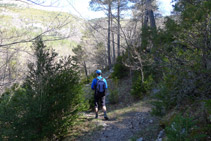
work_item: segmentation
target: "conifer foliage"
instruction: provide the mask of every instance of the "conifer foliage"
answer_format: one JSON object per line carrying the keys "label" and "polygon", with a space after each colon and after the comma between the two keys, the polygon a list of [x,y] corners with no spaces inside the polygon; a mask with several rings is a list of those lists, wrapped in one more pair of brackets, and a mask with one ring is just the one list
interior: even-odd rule
{"label": "conifer foliage", "polygon": [[78,116],[79,112],[85,109],[85,104],[81,87],[79,83],[79,78],[77,72],[77,68],[72,62],[71,56],[63,59],[58,62],[56,61],[57,53],[51,50],[46,49],[46,47],[42,41],[40,36],[33,45],[34,50],[36,59],[35,63],[28,64],[29,72],[25,80],[22,85],[15,85],[4,93],[0,100],[0,140],[42,140],[44,139],[55,140],[62,137],[66,133],[68,128],[72,125]]}

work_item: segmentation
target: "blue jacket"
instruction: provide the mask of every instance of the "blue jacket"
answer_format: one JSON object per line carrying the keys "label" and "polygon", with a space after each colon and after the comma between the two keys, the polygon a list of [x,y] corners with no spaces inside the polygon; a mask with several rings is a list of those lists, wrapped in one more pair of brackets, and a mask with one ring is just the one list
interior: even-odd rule
{"label": "blue jacket", "polygon": [[[91,88],[93,89],[91,90],[95,90],[95,85],[97,84],[97,80],[95,77],[92,82]],[[105,87],[107,90],[107,82],[105,78],[103,80],[105,83]],[[98,76],[97,78],[100,79],[102,79],[102,76]]]}

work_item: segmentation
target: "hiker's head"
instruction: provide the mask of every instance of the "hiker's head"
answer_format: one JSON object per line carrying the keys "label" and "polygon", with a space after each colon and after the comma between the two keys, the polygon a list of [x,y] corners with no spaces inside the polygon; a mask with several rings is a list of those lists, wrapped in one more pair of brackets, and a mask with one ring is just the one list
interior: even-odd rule
{"label": "hiker's head", "polygon": [[102,73],[102,71],[100,70],[96,70],[97,75],[101,75]]}

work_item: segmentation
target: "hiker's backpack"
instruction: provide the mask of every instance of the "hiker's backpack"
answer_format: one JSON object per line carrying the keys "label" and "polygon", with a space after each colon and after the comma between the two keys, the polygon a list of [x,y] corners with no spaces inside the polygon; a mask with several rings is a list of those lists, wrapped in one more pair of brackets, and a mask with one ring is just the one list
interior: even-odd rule
{"label": "hiker's backpack", "polygon": [[99,93],[105,93],[106,86],[105,82],[104,80],[103,82],[104,78],[98,79],[97,77],[96,91],[97,95]]}

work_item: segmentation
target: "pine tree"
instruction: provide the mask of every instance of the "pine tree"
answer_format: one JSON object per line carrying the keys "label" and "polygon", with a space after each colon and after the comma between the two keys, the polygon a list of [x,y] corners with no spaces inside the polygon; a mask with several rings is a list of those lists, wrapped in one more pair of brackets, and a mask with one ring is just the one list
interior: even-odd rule
{"label": "pine tree", "polygon": [[107,34],[108,32],[107,39],[107,48],[108,64],[110,68],[111,66],[111,48],[110,46],[111,42],[110,44],[111,39],[109,38],[111,38],[110,33],[111,35],[111,20],[112,2],[114,1],[110,0],[91,0],[90,3],[90,7],[95,11],[100,11],[105,10],[107,12],[108,20],[108,29],[106,30],[108,30]]}
{"label": "pine tree", "polygon": [[40,36],[33,45],[35,59],[34,63],[29,64],[29,72],[22,86],[15,86],[7,91],[1,99],[0,106],[0,130],[2,134],[0,135],[0,139],[17,140],[41,140],[45,138],[50,140],[54,140],[63,136],[72,125],[78,116],[78,112],[84,110],[85,104],[82,93],[82,89],[79,82],[79,78],[77,72],[76,73],[77,67],[72,63],[72,59],[69,57],[62,59],[57,62],[56,59],[57,54],[52,50],[47,50]]}
{"label": "pine tree", "polygon": [[120,40],[120,27],[121,29],[120,25],[121,27],[120,23],[121,17],[121,12],[125,10],[129,9],[128,4],[128,0],[114,0],[116,11],[117,9],[117,54],[119,58],[120,54],[120,43],[121,45]]}
{"label": "pine tree", "polygon": [[75,56],[73,56],[73,60],[76,61],[76,62],[81,70],[84,72],[85,72],[85,74],[88,80],[87,62],[86,64],[87,58],[86,51],[81,47],[83,46],[79,45],[71,51],[73,51],[74,54],[75,52]]}

